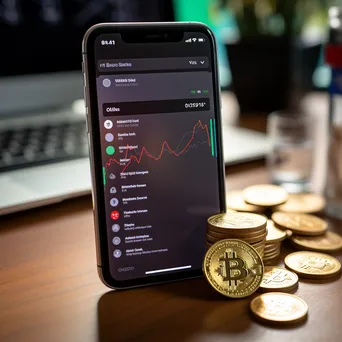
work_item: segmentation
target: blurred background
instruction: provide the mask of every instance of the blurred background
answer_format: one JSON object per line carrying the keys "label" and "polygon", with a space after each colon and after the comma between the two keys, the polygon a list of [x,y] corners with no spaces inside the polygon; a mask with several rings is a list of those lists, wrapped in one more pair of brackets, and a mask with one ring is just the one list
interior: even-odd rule
{"label": "blurred background", "polygon": [[214,30],[219,44],[220,73],[222,89],[234,89],[241,111],[270,111],[287,107],[293,99],[301,92],[326,88],[330,82],[330,69],[324,64],[322,48],[328,37],[328,8],[340,2],[336,0],[295,0],[291,1],[271,0],[152,0],[146,1],[132,0],[0,0],[0,32],[3,46],[1,55],[0,76],[6,76],[80,69],[80,49],[82,37],[87,28],[96,23],[106,21],[198,21],[206,23]]}
{"label": "blurred background", "polygon": [[[225,162],[229,164],[266,157],[270,146],[266,134],[266,115],[274,111],[283,110],[313,113],[315,117],[323,118],[319,126],[327,126],[328,99],[327,91],[332,75],[331,69],[324,61],[324,47],[329,38],[328,8],[341,2],[332,0],[133,0],[0,0],[0,27],[1,47],[0,80],[0,187],[4,193],[8,193],[5,199],[0,199],[0,214],[7,213],[80,195],[90,192],[88,150],[86,141],[85,114],[81,68],[81,44],[84,33],[91,25],[101,22],[144,21],[200,21],[211,27],[217,38],[223,105],[222,115],[225,126],[240,126],[263,132],[224,130],[224,139],[228,147]],[[314,167],[320,181],[310,190],[323,191],[325,177]],[[327,134],[322,134],[318,144],[325,150]],[[323,157],[317,155],[315,164],[324,166]],[[75,177],[68,171],[73,168]],[[46,173],[46,167],[54,163]],[[52,185],[51,179],[57,180]]]}

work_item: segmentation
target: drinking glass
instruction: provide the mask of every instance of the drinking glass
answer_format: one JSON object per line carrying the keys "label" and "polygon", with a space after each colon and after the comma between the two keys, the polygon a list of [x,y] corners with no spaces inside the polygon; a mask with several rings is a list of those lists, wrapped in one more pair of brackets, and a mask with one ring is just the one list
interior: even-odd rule
{"label": "drinking glass", "polygon": [[268,122],[268,132],[272,145],[268,157],[268,166],[271,179],[273,184],[281,185],[290,193],[306,192],[311,190],[314,155],[314,118],[300,113],[274,112],[269,115]]}

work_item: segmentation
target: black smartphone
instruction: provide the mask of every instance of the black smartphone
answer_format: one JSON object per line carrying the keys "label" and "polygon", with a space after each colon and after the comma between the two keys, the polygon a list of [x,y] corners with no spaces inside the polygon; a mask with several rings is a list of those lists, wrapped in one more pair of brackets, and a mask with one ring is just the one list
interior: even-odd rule
{"label": "black smartphone", "polygon": [[90,148],[98,268],[101,279],[109,287],[119,289],[200,276],[206,246],[205,240],[207,217],[225,210],[224,185],[225,181],[221,135],[220,102],[215,40],[213,34],[207,26],[199,23],[109,23],[95,25],[86,32],[83,42],[83,64],[88,133]]}

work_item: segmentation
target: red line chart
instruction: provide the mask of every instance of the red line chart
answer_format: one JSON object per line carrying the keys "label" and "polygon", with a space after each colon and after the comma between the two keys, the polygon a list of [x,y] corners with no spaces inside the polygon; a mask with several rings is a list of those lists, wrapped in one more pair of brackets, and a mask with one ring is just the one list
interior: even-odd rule
{"label": "red line chart", "polygon": [[[154,156],[144,147],[142,147],[141,152],[137,155],[133,155],[129,157],[129,160],[120,173],[124,173],[128,166],[134,161],[139,164],[145,154],[149,158],[157,161],[161,159],[165,151],[169,152],[175,156],[178,157],[184,153],[189,147],[195,138],[196,132],[198,128],[206,132],[207,137],[208,141],[208,145],[210,146],[210,138],[208,126],[207,124],[203,124],[200,119],[194,126],[193,128],[191,137],[182,150],[178,152],[172,149],[167,141],[163,142],[158,156]],[[114,163],[120,166],[120,162],[116,159],[110,158],[108,162],[105,163],[107,167]],[[128,152],[134,149],[127,147],[124,159],[128,159]]]}

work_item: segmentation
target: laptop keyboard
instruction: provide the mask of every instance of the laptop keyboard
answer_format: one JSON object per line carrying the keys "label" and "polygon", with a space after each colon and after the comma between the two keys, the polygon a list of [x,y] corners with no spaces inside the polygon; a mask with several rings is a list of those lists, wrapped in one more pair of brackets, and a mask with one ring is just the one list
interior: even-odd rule
{"label": "laptop keyboard", "polygon": [[16,129],[0,130],[0,172],[48,163],[75,159],[77,158],[88,157],[88,149],[86,131],[86,126],[84,122],[70,122],[65,123],[35,127],[31,127]]}

